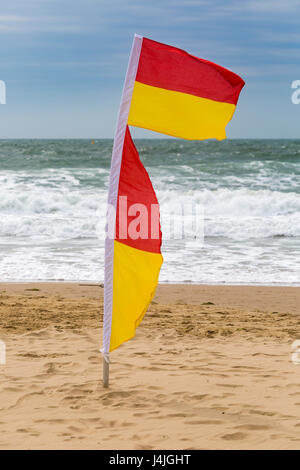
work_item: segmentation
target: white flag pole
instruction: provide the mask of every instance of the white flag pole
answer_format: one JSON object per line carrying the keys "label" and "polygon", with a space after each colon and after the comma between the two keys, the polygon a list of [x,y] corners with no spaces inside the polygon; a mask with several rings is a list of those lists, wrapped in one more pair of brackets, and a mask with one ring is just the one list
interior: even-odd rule
{"label": "white flag pole", "polygon": [[103,385],[106,389],[109,384],[109,355],[111,332],[113,301],[113,278],[114,244],[117,202],[120,172],[124,142],[135,79],[138,67],[143,37],[135,34],[133,41],[122,94],[114,140],[112,155],[109,186],[108,191],[108,202],[107,223],[105,245],[105,262],[104,285],[104,306],[103,329],[103,347],[101,351],[103,355]]}

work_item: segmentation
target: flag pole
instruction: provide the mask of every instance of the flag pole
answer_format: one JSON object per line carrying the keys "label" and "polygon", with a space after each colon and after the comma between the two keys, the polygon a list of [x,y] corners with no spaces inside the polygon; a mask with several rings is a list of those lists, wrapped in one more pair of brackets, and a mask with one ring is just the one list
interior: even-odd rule
{"label": "flag pole", "polygon": [[103,386],[104,388],[108,388],[109,386],[109,361],[108,363],[104,357],[103,358]]}
{"label": "flag pole", "polygon": [[108,204],[106,236],[105,241],[104,294],[103,340],[103,347],[101,351],[103,355],[103,385],[106,389],[109,385],[109,356],[111,332],[113,301],[113,276],[114,244],[116,217],[117,201],[121,163],[125,136],[132,96],[137,71],[138,67],[143,37],[135,34],[133,41],[124,84],[116,127],[112,154],[107,204]]}

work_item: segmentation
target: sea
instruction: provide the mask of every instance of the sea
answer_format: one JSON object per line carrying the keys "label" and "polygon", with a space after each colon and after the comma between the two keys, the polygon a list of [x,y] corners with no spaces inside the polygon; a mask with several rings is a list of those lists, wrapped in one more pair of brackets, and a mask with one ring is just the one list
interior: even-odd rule
{"label": "sea", "polygon": [[[177,283],[279,285],[300,285],[300,140],[260,140],[186,141],[174,139],[136,139],[135,143],[156,191],[161,210],[163,239],[162,252],[165,260],[161,271],[160,282]],[[0,281],[50,281],[55,280],[101,282],[104,276],[104,235],[106,204],[112,146],[111,139],[95,140],[93,144],[90,140],[0,140]],[[192,203],[203,210],[203,236],[192,240],[164,237],[164,218],[182,206]]]}

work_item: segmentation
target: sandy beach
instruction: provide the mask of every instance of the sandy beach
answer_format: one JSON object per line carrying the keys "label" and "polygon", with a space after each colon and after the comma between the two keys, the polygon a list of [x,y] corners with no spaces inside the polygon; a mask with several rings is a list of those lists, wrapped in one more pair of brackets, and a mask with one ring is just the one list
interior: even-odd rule
{"label": "sandy beach", "polygon": [[103,304],[103,289],[101,285],[57,283],[21,284],[0,284],[0,339],[6,343],[6,365],[0,365],[0,449],[300,449],[300,366],[291,362],[292,342],[300,337],[299,321],[300,289],[291,287],[160,285],[155,298],[134,339],[112,353],[111,384],[107,391],[101,385],[102,359],[98,351],[101,343]]}

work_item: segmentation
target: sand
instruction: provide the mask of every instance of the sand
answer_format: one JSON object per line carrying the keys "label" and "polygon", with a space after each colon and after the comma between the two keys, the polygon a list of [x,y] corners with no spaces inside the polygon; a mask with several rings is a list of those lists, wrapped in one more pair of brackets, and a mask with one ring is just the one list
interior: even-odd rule
{"label": "sand", "polygon": [[98,285],[55,283],[38,284],[0,284],[0,339],[5,341],[7,349],[6,365],[0,365],[0,449],[300,449],[300,366],[291,361],[291,343],[300,337],[300,289],[289,287],[200,286],[188,285],[160,285],[156,296],[134,339],[122,346],[112,354],[111,385],[108,390],[102,388],[100,347],[103,306],[103,288]]}

